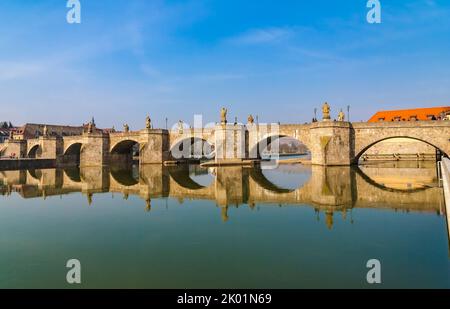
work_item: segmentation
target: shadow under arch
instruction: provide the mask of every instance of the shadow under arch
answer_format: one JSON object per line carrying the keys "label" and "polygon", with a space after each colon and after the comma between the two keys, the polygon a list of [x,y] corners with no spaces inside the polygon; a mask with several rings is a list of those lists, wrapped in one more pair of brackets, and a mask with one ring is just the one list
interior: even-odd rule
{"label": "shadow under arch", "polygon": [[264,189],[276,193],[290,193],[295,191],[295,189],[288,189],[282,188],[276,185],[269,180],[267,178],[263,173],[261,169],[258,169],[253,168],[249,169],[249,174],[252,179],[260,186]]}
{"label": "shadow under arch", "polygon": [[405,136],[399,135],[401,136],[392,136],[380,139],[366,146],[355,156],[354,163],[358,164],[361,158],[364,154],[369,149],[377,144],[387,140],[400,138],[403,139],[409,139],[424,143],[433,147],[439,151],[444,155],[448,157],[448,154],[443,151],[442,149],[435,145],[429,142],[419,138],[409,136]]}
{"label": "shadow under arch", "polygon": [[[170,156],[175,159],[192,159],[190,158],[199,159],[205,158],[208,159],[213,159],[215,156],[215,148],[213,144],[209,143],[206,139],[197,137],[188,137],[177,140],[170,148]],[[196,151],[201,149],[201,153],[196,153]]]}
{"label": "shadow under arch", "polygon": [[389,192],[398,193],[410,193],[421,192],[432,188],[434,187],[428,186],[420,188],[408,189],[398,189],[389,187],[384,185],[377,182],[371,178],[366,174],[357,166],[356,166],[354,167],[353,167],[356,173],[365,181],[369,184],[381,190]]}
{"label": "shadow under arch", "polygon": [[[257,158],[262,158],[264,157],[262,152],[272,145],[272,143],[284,139],[290,139],[296,141],[298,147],[301,149],[303,148],[303,152],[306,154],[310,154],[311,152],[307,144],[301,140],[292,136],[284,134],[275,134],[273,135],[266,136],[261,139],[249,150],[250,156],[255,156],[255,154]],[[283,146],[279,146],[278,150],[279,154],[283,154],[282,149]]]}
{"label": "shadow under arch", "polygon": [[139,167],[138,167],[134,165],[130,167],[116,166],[111,166],[110,169],[110,173],[113,179],[119,184],[123,186],[128,187],[133,186],[139,184]]}
{"label": "shadow under arch", "polygon": [[36,158],[41,154],[42,150],[40,146],[41,145],[34,145],[28,152],[27,157],[30,158]]}
{"label": "shadow under arch", "polygon": [[31,169],[29,170],[28,171],[29,175],[33,178],[37,180],[40,180],[42,177],[42,171],[38,169]]}
{"label": "shadow under arch", "polygon": [[187,165],[183,165],[181,166],[174,166],[168,167],[168,171],[171,178],[179,185],[184,188],[192,190],[197,190],[202,189],[207,187],[202,185],[201,185],[194,181],[190,176],[189,166]]}
{"label": "shadow under arch", "polygon": [[65,150],[64,155],[76,155],[81,153],[82,145],[84,144],[80,143],[73,143]]}
{"label": "shadow under arch", "polygon": [[74,182],[79,183],[82,181],[81,178],[80,168],[78,167],[66,167],[68,168],[64,168],[63,170],[65,174],[70,180]]}
{"label": "shadow under arch", "polygon": [[63,160],[66,162],[80,164],[80,161],[83,144],[81,143],[73,143],[66,149],[63,155]]}
{"label": "shadow under arch", "polygon": [[116,143],[111,149],[110,152],[110,161],[114,163],[126,164],[128,165],[133,163],[133,161],[138,161],[140,156],[141,148],[145,145],[140,143],[134,139],[126,139]]}
{"label": "shadow under arch", "polygon": [[129,154],[135,146],[140,144],[137,140],[129,139],[125,139],[127,140],[123,140],[115,144],[111,149],[111,154]]}

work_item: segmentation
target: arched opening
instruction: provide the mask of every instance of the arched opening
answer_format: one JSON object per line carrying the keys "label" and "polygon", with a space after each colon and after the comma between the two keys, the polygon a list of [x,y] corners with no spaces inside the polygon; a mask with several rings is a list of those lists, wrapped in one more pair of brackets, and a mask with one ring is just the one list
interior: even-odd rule
{"label": "arched opening", "polygon": [[41,170],[31,169],[32,170],[28,170],[30,176],[36,180],[40,180],[42,177],[42,172]]}
{"label": "arched opening", "polygon": [[80,160],[82,149],[82,144],[80,143],[74,143],[68,147],[64,153],[63,160],[64,164],[74,165],[78,165],[80,164]]}
{"label": "arched opening", "polygon": [[125,164],[130,165],[139,161],[140,144],[134,140],[125,140],[118,143],[111,148],[110,159],[111,163],[116,164]]}
{"label": "arched opening", "polygon": [[128,187],[133,186],[139,184],[139,166],[135,165],[130,165],[132,166],[111,166],[110,172],[113,179],[119,184],[123,186]]}
{"label": "arched opening", "polygon": [[78,167],[67,167],[69,168],[64,168],[64,172],[68,178],[72,181],[77,183],[81,182],[81,177],[80,168]]}
{"label": "arched opening", "polygon": [[286,135],[275,135],[273,136],[269,136],[263,139],[250,149],[250,153],[249,154],[251,158],[257,158],[265,160],[272,160],[274,159],[279,160],[299,158],[306,159],[310,159],[311,152],[306,145],[297,139]]}
{"label": "arched opening", "polygon": [[29,151],[27,156],[29,157],[27,158],[37,158],[41,156],[42,152],[42,147],[41,149],[40,145],[34,145]]}
{"label": "arched opening", "polygon": [[426,163],[425,166],[418,167],[410,161],[405,161],[401,162],[386,162],[377,164],[360,166],[355,168],[356,173],[365,181],[372,186],[387,192],[408,193],[417,192],[437,187],[439,182],[439,181],[435,172],[435,168]]}
{"label": "arched opening", "polygon": [[[284,188],[275,183],[266,176],[261,169],[249,169],[249,173],[251,178],[262,188],[271,192],[279,194],[288,193],[293,191],[297,188]],[[274,177],[269,177],[272,178]]]}
{"label": "arched opening", "polygon": [[213,183],[214,177],[210,174],[208,169],[197,166],[191,165],[184,165],[180,166],[174,166],[168,168],[171,178],[179,185],[184,188],[192,190],[196,190],[201,189],[207,187]]}
{"label": "arched opening", "polygon": [[280,165],[275,169],[266,169],[260,170],[261,175],[265,178],[265,183],[271,183],[273,186],[283,190],[289,192],[296,190],[303,187],[311,178],[312,173],[311,166],[298,164],[296,165]]}
{"label": "arched opening", "polygon": [[431,161],[435,162],[441,158],[445,153],[436,146],[426,141],[411,137],[400,136],[396,137],[390,137],[382,139],[370,144],[357,154],[355,158],[355,163],[362,164],[384,161]]}
{"label": "arched opening", "polygon": [[193,138],[186,138],[178,141],[171,147],[170,152],[171,157],[176,160],[189,160],[193,159],[200,160],[207,160],[215,158],[215,152],[214,145],[212,145],[207,141],[201,138],[191,137]]}

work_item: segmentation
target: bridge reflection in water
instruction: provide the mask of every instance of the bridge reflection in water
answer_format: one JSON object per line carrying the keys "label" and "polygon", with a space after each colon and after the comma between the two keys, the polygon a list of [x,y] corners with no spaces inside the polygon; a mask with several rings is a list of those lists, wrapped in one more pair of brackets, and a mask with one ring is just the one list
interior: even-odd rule
{"label": "bridge reflection in water", "polygon": [[171,197],[177,199],[182,203],[184,199],[205,200],[213,200],[220,209],[222,220],[228,221],[228,208],[244,205],[252,208],[273,205],[285,206],[289,205],[314,207],[317,213],[322,212],[326,213],[326,224],[331,229],[333,225],[333,215],[337,212],[341,212],[345,219],[348,211],[354,208],[386,208],[398,211],[417,211],[443,214],[445,210],[442,191],[439,187],[434,164],[427,162],[392,162],[388,163],[355,167],[338,167],[282,165],[276,170],[239,167],[226,167],[202,168],[198,166],[188,166],[166,167],[159,165],[92,167],[61,169],[6,171],[0,172],[0,194],[8,195],[15,191],[24,199],[68,194],[74,192],[80,192],[86,196],[89,205],[93,204],[94,195],[107,192],[120,193],[126,198],[130,195],[135,195],[140,197],[146,210],[150,212],[152,199]]}
{"label": "bridge reflection in water", "polygon": [[67,288],[65,264],[69,258],[78,258],[82,264],[83,288],[318,288],[336,287],[371,288],[366,279],[368,259],[377,258],[382,262],[383,287],[449,288],[449,248],[445,226],[443,193],[437,182],[435,165],[423,162],[409,164],[396,162],[362,166],[358,168],[291,165],[281,165],[275,170],[234,167],[205,169],[195,166],[164,167],[160,165],[145,165],[141,166],[30,170],[0,172],[0,288]]}

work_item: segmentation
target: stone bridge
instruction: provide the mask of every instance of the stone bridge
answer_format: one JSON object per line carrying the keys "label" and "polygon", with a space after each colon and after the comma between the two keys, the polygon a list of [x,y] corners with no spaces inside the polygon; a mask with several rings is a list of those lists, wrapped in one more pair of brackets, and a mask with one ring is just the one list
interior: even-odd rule
{"label": "stone bridge", "polygon": [[373,123],[353,123],[341,121],[323,121],[307,124],[282,124],[258,125],[253,123],[245,124],[218,124],[211,128],[182,128],[178,130],[144,129],[140,131],[112,133],[107,134],[96,131],[78,136],[62,137],[41,137],[37,139],[8,141],[0,146],[2,156],[14,155],[20,158],[54,159],[57,165],[63,166],[67,165],[98,166],[138,159],[141,164],[160,164],[166,161],[205,157],[214,158],[217,163],[240,161],[250,159],[260,159],[263,151],[267,146],[282,137],[292,137],[306,145],[310,151],[312,164],[329,166],[357,164],[362,154],[372,146],[382,141],[393,138],[408,138],[424,142],[436,148],[442,154],[448,156],[450,152],[450,121],[383,122]]}

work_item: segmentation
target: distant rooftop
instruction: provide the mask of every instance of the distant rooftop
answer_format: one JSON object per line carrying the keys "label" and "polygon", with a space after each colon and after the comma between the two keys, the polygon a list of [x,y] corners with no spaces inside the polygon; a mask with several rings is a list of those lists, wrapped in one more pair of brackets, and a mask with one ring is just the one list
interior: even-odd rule
{"label": "distant rooftop", "polygon": [[370,118],[368,122],[394,121],[417,121],[438,120],[443,119],[450,114],[450,106],[444,106],[440,107],[423,108],[411,109],[398,110],[380,111],[378,112]]}

